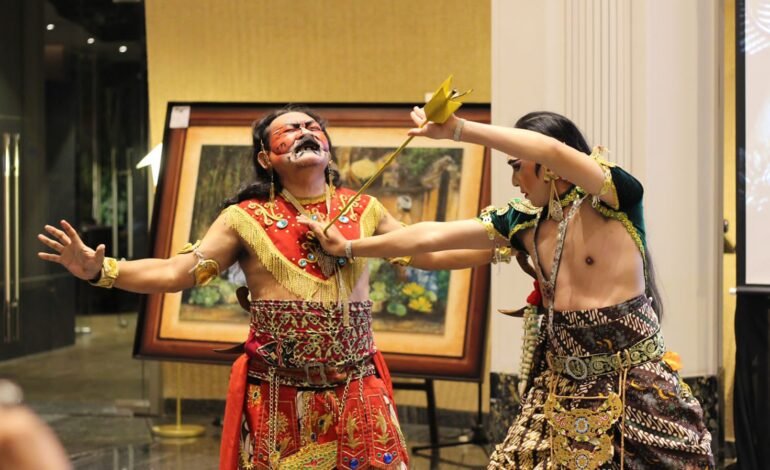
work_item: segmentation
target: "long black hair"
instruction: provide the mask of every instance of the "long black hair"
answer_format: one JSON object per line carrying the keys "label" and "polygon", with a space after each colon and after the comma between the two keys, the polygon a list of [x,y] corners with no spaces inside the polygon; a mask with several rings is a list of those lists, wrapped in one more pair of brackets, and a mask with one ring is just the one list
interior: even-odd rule
{"label": "long black hair", "polygon": [[[234,196],[225,200],[222,207],[226,207],[248,199],[257,198],[265,198],[270,194],[271,176],[272,170],[265,169],[259,164],[257,156],[261,150],[270,151],[270,142],[268,131],[270,124],[281,115],[293,112],[303,113],[314,119],[322,128],[330,147],[331,161],[325,170],[327,177],[336,187],[341,179],[339,173],[331,163],[336,159],[330,137],[326,129],[326,121],[311,109],[302,105],[289,104],[268,114],[252,125],[252,162],[255,173],[253,180],[242,185]],[[274,173],[272,177],[276,195],[283,189],[278,173]]]}
{"label": "long black hair", "polygon": [[[587,155],[591,155],[591,148],[579,128],[568,118],[557,113],[545,111],[535,111],[522,116],[516,123],[514,127],[537,132],[551,137]],[[658,316],[658,320],[662,320],[664,309],[660,292],[656,282],[656,275],[651,255],[646,245],[643,254],[646,260],[645,272],[646,282],[646,295],[652,299],[654,309]],[[541,165],[536,164],[536,172],[538,175]]]}
{"label": "long black hair", "polygon": [[[516,123],[514,127],[520,129],[531,130],[554,138],[585,154],[590,155],[591,151],[589,144],[576,125],[568,118],[557,113],[545,111],[531,112],[521,117]],[[540,173],[541,166],[538,162],[535,167],[536,175]]]}

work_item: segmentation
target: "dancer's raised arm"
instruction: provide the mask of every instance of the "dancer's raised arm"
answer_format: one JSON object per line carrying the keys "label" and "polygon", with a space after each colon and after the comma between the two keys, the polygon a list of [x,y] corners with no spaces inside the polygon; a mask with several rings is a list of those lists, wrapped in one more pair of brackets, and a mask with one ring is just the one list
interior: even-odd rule
{"label": "dancer's raised arm", "polygon": [[[559,177],[585,189],[589,194],[599,195],[602,200],[612,206],[617,206],[617,197],[614,193],[605,191],[607,178],[605,171],[595,160],[586,158],[586,154],[552,137],[531,129],[506,127],[470,121],[453,115],[443,124],[430,123],[420,128],[410,129],[409,135],[426,137],[436,139],[457,139],[466,142],[480,144],[498,150],[514,159],[530,161],[548,168]],[[412,120],[418,125],[425,121],[425,116],[422,108],[415,107],[411,113]],[[538,113],[538,120],[543,121],[543,113]],[[547,123],[538,125],[551,125]]]}

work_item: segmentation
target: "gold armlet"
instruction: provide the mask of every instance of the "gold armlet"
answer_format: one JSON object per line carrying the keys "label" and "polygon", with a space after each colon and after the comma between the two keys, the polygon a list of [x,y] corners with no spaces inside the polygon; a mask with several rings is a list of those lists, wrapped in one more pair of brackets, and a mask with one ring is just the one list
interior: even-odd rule
{"label": "gold armlet", "polygon": [[602,186],[597,196],[601,197],[605,195],[610,193],[613,188],[613,182],[612,175],[608,167],[602,167],[603,172],[604,174],[604,178]]}
{"label": "gold armlet", "polygon": [[194,243],[189,243],[189,242],[183,246],[181,250],[179,250],[178,254],[184,254],[194,252],[200,245],[202,240],[198,240]]}
{"label": "gold armlet", "polygon": [[599,164],[603,173],[604,177],[601,189],[596,196],[601,197],[609,193],[614,190],[614,184],[611,172],[611,168],[615,166],[615,164],[608,161],[603,157],[608,153],[607,149],[601,146],[596,146],[591,154],[591,158]]}
{"label": "gold armlet", "polygon": [[89,281],[90,284],[97,287],[112,288],[119,274],[118,262],[115,258],[105,257],[102,264],[100,275],[98,279]]}
{"label": "gold armlet", "polygon": [[512,256],[512,251],[511,247],[507,246],[496,246],[494,250],[492,261],[493,264],[504,263],[510,263]]}
{"label": "gold armlet", "polygon": [[189,272],[193,274],[196,286],[204,286],[219,275],[220,270],[218,262],[212,259],[206,259],[201,251],[195,248],[192,251],[199,260],[196,264]]}
{"label": "gold armlet", "polygon": [[404,256],[400,257],[397,257],[387,258],[387,260],[390,264],[404,267],[406,266],[410,266],[412,262],[412,256]]}

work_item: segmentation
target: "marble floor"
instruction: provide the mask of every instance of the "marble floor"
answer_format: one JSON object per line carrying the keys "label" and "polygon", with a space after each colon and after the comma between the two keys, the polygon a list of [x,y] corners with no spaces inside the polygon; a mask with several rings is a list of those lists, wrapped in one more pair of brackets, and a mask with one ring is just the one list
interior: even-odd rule
{"label": "marble floor", "polygon": [[[207,415],[184,415],[184,422],[206,426],[206,434],[200,438],[188,440],[169,440],[153,437],[151,426],[173,422],[173,417],[142,416],[134,412],[129,404],[146,402],[148,364],[131,358],[136,315],[119,315],[78,317],[77,326],[90,328],[90,334],[78,334],[75,346],[0,363],[0,377],[13,380],[23,387],[26,402],[53,428],[69,454],[76,470],[104,469],[127,470],[217,469],[220,430],[218,426],[219,416]],[[463,469],[484,468],[487,461],[486,450],[474,444],[443,449],[432,457],[428,454],[412,455],[410,467],[416,469]],[[404,423],[404,432],[411,447],[428,443],[428,426]],[[453,440],[463,433],[462,429],[441,429],[441,439]]]}

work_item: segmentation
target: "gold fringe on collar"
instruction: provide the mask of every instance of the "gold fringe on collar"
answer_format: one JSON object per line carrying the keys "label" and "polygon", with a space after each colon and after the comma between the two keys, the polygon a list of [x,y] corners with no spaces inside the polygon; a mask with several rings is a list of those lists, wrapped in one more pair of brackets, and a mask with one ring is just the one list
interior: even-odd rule
{"label": "gold fringe on collar", "polygon": [[[326,302],[335,302],[339,300],[339,288],[335,277],[324,280],[311,275],[283,255],[275,246],[265,230],[250,214],[235,204],[224,209],[225,220],[228,226],[237,232],[243,241],[251,250],[279,284],[302,299]],[[385,212],[384,208],[378,200],[373,197],[361,215],[360,228],[361,237],[372,236]],[[346,286],[347,293],[351,292],[367,265],[366,258],[356,258],[341,269],[342,279]]]}

